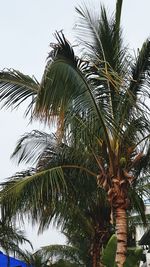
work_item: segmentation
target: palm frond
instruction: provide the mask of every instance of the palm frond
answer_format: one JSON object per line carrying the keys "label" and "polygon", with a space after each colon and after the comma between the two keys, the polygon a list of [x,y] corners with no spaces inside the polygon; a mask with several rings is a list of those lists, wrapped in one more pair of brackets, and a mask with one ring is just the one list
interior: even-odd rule
{"label": "palm frond", "polygon": [[[104,108],[104,104],[108,106],[108,103],[103,103],[103,109],[101,106],[99,101],[98,105],[94,95],[94,91],[80,69],[76,67],[78,60],[74,57],[72,48],[71,48],[63,35],[60,38],[59,33],[57,38],[59,42],[54,51],[52,55],[52,62],[48,63],[43,79],[39,93],[37,99],[36,107],[35,111],[38,116],[44,117],[46,121],[52,118],[56,115],[60,119],[66,115],[67,110],[72,113],[71,119],[72,121],[72,117],[77,114],[84,114],[85,117],[89,116],[95,120],[99,123],[102,129],[104,137],[108,147],[111,157],[112,158],[112,154],[110,142],[107,130],[107,124],[109,124],[109,129],[111,128],[113,123],[109,114],[108,108],[106,113]],[[55,56],[53,59],[53,55]]]}
{"label": "palm frond", "polygon": [[[127,70],[126,49],[123,45],[122,38],[122,33],[120,25],[121,9],[122,5],[122,1],[118,1],[116,5],[116,14],[110,18],[108,18],[105,8],[102,5],[100,16],[88,11],[87,7],[81,8],[77,8],[77,12],[79,13],[80,17],[80,21],[76,29],[79,31],[79,38],[82,34],[83,43],[82,41],[83,46],[88,46],[91,50],[85,52],[85,56],[90,59],[92,66],[94,75],[93,82],[95,88],[97,88],[96,92],[99,97],[98,101],[100,105],[102,102],[102,96],[99,95],[102,93],[104,98],[103,103],[107,103],[107,109],[105,105],[104,106],[105,111],[108,116],[105,121],[109,120],[108,128],[112,130],[113,135],[121,135],[121,128],[117,121],[118,111],[118,106],[121,97],[120,93],[120,89],[123,83],[123,78]],[[99,80],[100,77],[104,77],[103,82]]]}
{"label": "palm frond", "polygon": [[[133,65],[132,72],[132,78],[130,86],[130,90],[135,98],[137,94],[138,93],[142,92],[142,95],[146,96],[146,90],[149,85],[149,80],[150,62],[150,41],[148,40],[146,40],[143,44],[142,48],[139,51],[139,53],[136,60],[135,65]],[[147,95],[149,96],[148,92],[147,90]]]}
{"label": "palm frond", "polygon": [[121,103],[120,108],[121,106],[120,112],[123,116],[120,116],[121,122],[120,120],[121,123],[127,121],[132,113],[136,113],[138,115],[137,116],[142,113],[146,120],[148,119],[147,117],[149,113],[149,108],[147,104],[146,100],[149,96],[148,88],[149,84],[149,79],[150,59],[150,44],[149,40],[146,40],[143,45],[135,61],[134,60],[135,64],[132,63],[132,66],[131,75],[128,79],[128,87],[126,91],[126,92],[121,100]]}
{"label": "palm frond", "polygon": [[131,188],[129,190],[129,197],[131,202],[131,206],[132,206],[134,211],[136,211],[139,215],[140,213],[140,216],[144,225],[146,225],[146,220],[145,207],[144,202],[142,196],[143,195],[141,195],[134,191],[136,190]]}
{"label": "palm frond", "polygon": [[[92,111],[93,107],[102,122],[102,115],[100,115],[101,111],[98,108],[93,95],[91,89],[88,84],[80,69],[78,67],[77,69],[78,61],[74,54],[72,48],[66,40],[63,33],[61,37],[60,34],[57,34],[58,46],[57,44],[53,52],[55,55],[55,57],[52,56],[52,62],[48,62],[43,79],[39,93],[36,110],[40,113],[39,116],[42,112],[47,120],[52,115],[56,115],[61,111],[65,112],[68,108],[73,106],[75,115],[81,112],[87,112],[88,110]],[[84,101],[85,97],[85,102],[83,103],[80,101]],[[57,78],[59,74],[59,80]]]}
{"label": "palm frond", "polygon": [[[142,181],[143,180],[143,184],[145,179],[143,179],[144,178],[142,177],[147,175],[149,178],[150,164],[150,145],[148,144],[146,144],[145,152],[143,156],[138,164],[135,169],[135,177],[141,177]],[[146,180],[146,182],[145,185],[147,182]]]}
{"label": "palm frond", "polygon": [[83,263],[79,260],[79,253],[77,248],[65,245],[48,245],[50,246],[45,246],[43,247],[35,253],[42,254],[44,254],[45,255],[51,259],[55,259],[55,261],[59,261],[57,260],[62,259],[68,260],[73,263],[80,264],[81,267]]}
{"label": "palm frond", "polygon": [[25,236],[24,232],[20,230],[19,230],[13,225],[5,218],[3,218],[0,222],[0,247],[9,255],[10,253],[14,253],[19,257],[26,258],[26,254],[25,251],[20,248],[20,245],[27,243],[33,248],[31,243]]}
{"label": "palm frond", "polygon": [[45,210],[45,203],[49,203],[50,210],[53,206],[53,203],[55,203],[56,199],[60,198],[61,193],[63,190],[64,196],[66,191],[66,185],[61,167],[56,167],[51,169],[43,171],[36,173],[32,170],[27,172],[18,173],[10,180],[6,181],[3,185],[3,189],[1,192],[1,201],[3,214],[9,217],[13,216],[15,212],[19,216],[21,213],[25,215],[27,213],[33,216],[33,222],[41,218],[42,214]]}
{"label": "palm frond", "polygon": [[22,162],[33,164],[37,163],[42,156],[43,159],[42,155],[46,153],[47,155],[46,151],[50,151],[54,153],[55,145],[57,141],[57,140],[53,134],[47,134],[47,133],[36,130],[33,130],[33,131],[29,133],[25,133],[18,141],[15,149],[11,157],[17,159],[17,163],[19,164]]}
{"label": "palm frond", "polygon": [[3,104],[2,107],[10,108],[11,107],[16,108],[21,104],[28,99],[30,99],[26,113],[28,113],[34,105],[37,94],[39,88],[39,84],[37,80],[33,77],[32,79],[30,76],[22,74],[22,73],[16,70],[10,69],[7,70],[4,70],[0,72],[0,100]]}
{"label": "palm frond", "polygon": [[85,47],[89,48],[90,51],[85,51],[85,55],[87,58],[90,57],[90,62],[93,62],[97,66],[105,66],[106,62],[108,71],[110,67],[115,71],[119,73],[124,68],[121,68],[125,54],[126,50],[122,46],[122,42],[120,24],[122,1],[117,1],[116,8],[116,12],[115,17],[113,16],[109,18],[106,11],[105,7],[101,5],[101,14],[94,12],[94,7],[91,13],[86,6],[76,8],[76,10],[79,15],[79,22],[76,27],[78,35],[81,40],[81,44]]}
{"label": "palm frond", "polygon": [[28,265],[39,267],[48,267],[49,258],[47,257],[46,256],[46,255],[39,253],[32,253],[27,251],[26,254],[26,258],[22,257],[23,261],[24,259],[25,261]]}

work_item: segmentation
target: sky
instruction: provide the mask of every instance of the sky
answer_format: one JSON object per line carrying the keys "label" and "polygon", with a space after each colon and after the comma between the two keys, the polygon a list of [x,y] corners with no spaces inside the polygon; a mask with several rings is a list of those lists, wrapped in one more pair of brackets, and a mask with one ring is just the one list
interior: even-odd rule
{"label": "sky", "polygon": [[[34,75],[40,82],[49,50],[49,43],[54,41],[54,32],[57,30],[63,30],[67,38],[73,44],[75,35],[73,29],[74,24],[77,18],[75,7],[81,5],[83,1],[79,0],[6,0],[4,1],[0,0],[1,9],[0,20],[0,69],[7,68],[17,69],[25,74]],[[21,107],[17,111],[5,110],[0,110],[0,123],[1,127],[0,132],[0,161],[1,165],[0,170],[0,182],[12,175],[17,171],[27,168],[23,165],[19,167],[9,159],[18,139],[26,132],[36,129],[44,130],[44,125],[38,122],[29,125],[29,118],[24,118],[25,107]],[[126,43],[130,48],[132,52],[137,50],[150,35],[150,15],[149,17],[150,4],[149,0],[139,1],[141,0],[124,0],[122,17],[123,35]],[[59,243],[64,243],[65,239],[58,230],[52,227],[41,236],[37,237],[37,227],[32,228],[31,224],[26,223],[26,230],[27,236],[31,241],[33,243],[34,249],[38,249],[40,246]],[[95,6],[97,10],[102,2],[108,10],[111,15],[115,7],[115,0],[105,0],[101,1],[95,0],[83,0],[87,5],[91,7]]]}

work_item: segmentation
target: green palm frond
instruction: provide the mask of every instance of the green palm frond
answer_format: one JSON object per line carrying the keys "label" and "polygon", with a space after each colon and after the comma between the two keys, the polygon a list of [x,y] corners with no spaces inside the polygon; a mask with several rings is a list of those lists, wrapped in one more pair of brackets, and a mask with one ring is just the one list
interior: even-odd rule
{"label": "green palm frond", "polygon": [[32,266],[39,267],[48,267],[49,265],[48,266],[49,259],[45,254],[39,253],[38,252],[32,253],[28,251],[26,251],[26,255],[25,259],[23,256],[22,258],[27,264]]}
{"label": "green palm frond", "polygon": [[10,69],[7,70],[4,70],[0,72],[0,99],[3,103],[3,107],[9,108],[11,107],[16,108],[25,101],[29,98],[30,102],[26,111],[26,113],[28,113],[30,109],[34,106],[37,93],[39,88],[39,84],[37,80],[35,78],[31,78],[30,76],[22,74],[22,73],[16,70]]}
{"label": "green palm frond", "polygon": [[95,12],[90,12],[86,6],[76,8],[76,10],[79,15],[79,23],[76,25],[78,37],[81,39],[81,43],[85,49],[85,47],[89,48],[89,52],[85,51],[85,55],[87,58],[90,57],[90,62],[93,62],[97,66],[105,66],[106,62],[108,71],[110,67],[115,71],[119,71],[122,70],[122,65],[126,50],[122,46],[122,42],[120,24],[121,11],[122,1],[117,1],[115,18],[108,18],[106,10],[102,5],[100,14]]}
{"label": "green palm frond", "polygon": [[[143,173],[142,177],[144,176],[146,176],[146,174],[149,178],[150,180],[150,174],[149,176],[150,168],[150,145],[148,144],[146,144],[145,152],[139,163],[136,167],[135,172],[135,177],[138,177]],[[143,181],[144,184],[144,179],[142,178],[142,179]],[[146,180],[146,182],[145,185],[147,182]]]}
{"label": "green palm frond", "polygon": [[[85,230],[84,231],[88,237],[93,236],[93,226],[101,221],[101,226],[104,222],[104,226],[110,223],[110,208],[107,201],[105,192],[99,189],[97,193],[97,197],[95,201],[94,195],[97,190],[96,181],[91,180],[91,177],[89,177],[80,172],[76,171],[71,168],[69,172],[65,168],[64,173],[66,178],[67,188],[69,192],[55,201],[55,205],[53,208],[53,213],[50,207],[50,203],[45,202],[45,211],[40,219],[39,231],[43,233],[43,230],[48,228],[51,222],[53,222],[55,226],[62,229],[63,232],[69,226],[71,222],[71,228],[74,223],[79,232],[81,228]],[[90,191],[90,198],[89,195],[89,189]]]}
{"label": "green palm frond", "polygon": [[[124,77],[128,71],[128,68],[126,54],[126,49],[123,45],[122,38],[122,32],[120,26],[120,22],[122,1],[118,1],[116,10],[115,19],[113,16],[109,19],[106,12],[105,8],[101,6],[101,12],[100,16],[90,13],[86,7],[82,8],[77,8],[77,12],[79,13],[81,21],[77,26],[77,30],[81,33],[83,41],[82,44],[91,48],[90,52],[86,51],[85,55],[90,57],[90,60],[93,64],[93,72],[95,76],[95,80],[93,77],[93,81],[95,88],[98,87],[96,92],[99,97],[102,92],[104,97],[103,101],[101,96],[97,99],[100,106],[102,102],[108,104],[109,108],[104,105],[101,109],[104,109],[106,113],[105,122],[108,121],[107,127],[111,130],[111,134],[118,136],[122,134],[122,126],[118,122],[118,116],[120,119],[120,106],[122,106],[123,99],[125,92],[122,92],[122,85],[124,81]],[[98,80],[101,75],[106,78],[102,81]],[[85,40],[87,36],[88,40]]]}
{"label": "green palm frond", "polygon": [[[52,54],[52,61],[47,65],[46,69],[41,86],[37,99],[36,108],[36,112],[38,116],[42,116],[46,121],[55,116],[60,120],[62,125],[64,122],[64,115],[65,119],[70,118],[70,124],[74,116],[82,114],[86,118],[87,116],[100,125],[102,129],[104,137],[108,147],[110,157],[110,161],[112,161],[112,154],[110,142],[109,137],[107,130],[107,125],[109,125],[109,129],[114,128],[113,122],[108,108],[107,107],[105,111],[104,105],[108,106],[108,102],[102,102],[103,109],[101,106],[101,102],[97,103],[97,101],[95,98],[95,93],[90,84],[90,79],[89,83],[79,68],[77,68],[77,61],[73,55],[73,51],[66,40],[63,35],[60,37],[58,33],[58,40],[59,42]],[[71,117],[67,115],[67,109],[71,113]]]}
{"label": "green palm frond", "polygon": [[[57,224],[59,224],[59,218],[63,223],[64,212],[67,212],[70,206],[72,208],[72,201],[79,196],[83,198],[84,196],[81,187],[81,192],[77,192],[77,187],[82,184],[80,181],[84,184],[85,188],[90,186],[90,189],[96,187],[96,179],[95,181],[95,186],[91,178],[87,179],[87,175],[86,174],[87,170],[82,167],[81,168],[75,165],[64,165],[63,167],[59,166],[49,169],[37,172],[33,169],[24,172],[18,173],[13,177],[9,180],[3,183],[3,189],[1,193],[1,201],[3,214],[9,217],[15,216],[15,217],[19,216],[19,218],[24,219],[21,214],[32,216],[33,220],[40,223],[40,231],[48,227],[52,219],[56,220]],[[76,179],[76,175],[81,176],[81,180],[77,180]],[[71,178],[73,175],[74,179]]]}
{"label": "green palm frond", "polygon": [[[15,149],[11,157],[16,159],[17,157],[17,163],[19,164],[22,162],[33,164],[35,164],[41,158],[43,153],[48,155],[48,151],[54,154],[57,141],[56,137],[52,134],[49,134],[41,131],[35,130],[33,130],[33,131],[29,133],[25,133],[18,141]],[[47,150],[47,154],[46,152]]]}
{"label": "green palm frond", "polygon": [[[63,169],[77,169],[93,176],[96,177],[96,174],[93,168],[93,172],[89,170],[88,166],[91,162],[96,161],[91,151],[91,149],[87,150],[87,146],[86,148],[84,143],[83,145],[83,140],[80,135],[80,142],[73,145],[73,139],[72,141],[68,139],[66,143],[62,142],[61,144],[57,137],[57,136],[53,134],[49,134],[39,131],[35,130],[30,133],[27,133],[21,137],[21,138],[18,142],[16,147],[12,155],[13,158],[17,158],[17,163],[23,162],[32,164],[36,162],[36,168],[38,171],[41,170],[48,169],[55,166],[62,166]],[[83,150],[82,153],[80,152],[81,146],[83,146]],[[84,167],[80,161],[85,162]],[[80,158],[78,158],[79,152],[80,154]]]}
{"label": "green palm frond", "polygon": [[[73,107],[75,114],[79,114],[83,112],[96,112],[101,122],[103,121],[101,112],[98,107],[96,103],[91,89],[81,71],[78,67],[77,69],[78,62],[77,58],[74,56],[72,48],[66,40],[63,34],[57,34],[58,45],[55,46],[55,50],[53,52],[55,56],[54,59],[52,53],[52,61],[48,62],[43,79],[39,93],[38,98],[36,110],[40,113],[39,115],[43,112],[45,118],[49,119],[50,114],[57,115],[61,111],[65,113],[66,110]],[[57,78],[59,74],[59,81]]]}
{"label": "green palm frond", "polygon": [[[135,175],[136,179],[134,180],[132,185],[129,190],[129,195],[131,203],[131,207],[133,208],[134,212],[135,212],[141,216],[141,219],[145,225],[147,221],[146,219],[145,208],[145,199],[149,198],[150,194],[150,177],[149,175],[145,176],[147,175],[144,176],[143,170],[141,167],[141,173],[136,178],[136,173]],[[138,171],[138,168],[137,169]],[[145,173],[146,175],[146,172]]]}
{"label": "green palm frond", "polygon": [[146,220],[145,207],[144,202],[142,197],[143,196],[135,192],[135,189],[131,189],[131,187],[129,191],[129,196],[131,203],[131,205],[133,209],[134,210],[139,214],[142,220],[143,224],[147,225],[146,224]]}
{"label": "green palm frond", "polygon": [[3,192],[1,192],[1,199],[3,214],[11,217],[18,211],[25,214],[30,210],[29,214],[30,213],[33,217],[33,221],[39,219],[45,211],[45,207],[46,203],[49,203],[51,209],[56,200],[60,198],[62,191],[65,196],[66,189],[66,185],[61,167],[57,167],[36,173],[35,174],[34,170],[29,171],[20,173],[18,173],[13,177],[9,180],[3,183]]}
{"label": "green palm frond", "polygon": [[150,65],[150,41],[148,40],[146,40],[143,44],[143,45],[137,56],[137,58],[135,63],[136,64],[132,66],[132,79],[130,85],[130,90],[135,98],[137,93],[140,93],[146,97],[146,92],[149,97],[148,89],[150,81],[149,77]]}
{"label": "green palm frond", "polygon": [[90,13],[86,6],[84,5],[83,7],[79,6],[78,9],[76,6],[76,10],[79,16],[79,21],[77,25],[76,24],[78,35],[78,37],[84,45],[85,46],[90,49],[90,52],[94,55],[94,59],[95,59],[96,53],[93,53],[96,51],[91,51],[95,48],[94,45],[97,44],[97,48],[99,49],[99,53],[97,54],[101,55],[100,57],[103,63],[105,60],[105,55],[103,49],[102,43],[100,38],[99,33],[98,22],[97,24],[98,19],[95,13],[91,14]]}
{"label": "green palm frond", "polygon": [[121,106],[120,112],[123,116],[120,116],[121,121],[120,122],[126,123],[130,117],[132,113],[138,114],[137,115],[137,117],[140,113],[147,121],[149,114],[149,108],[146,101],[147,97],[149,97],[148,87],[149,85],[150,57],[150,44],[149,40],[146,40],[143,45],[138,55],[136,60],[132,64],[130,77],[128,77],[128,87],[126,91],[126,93],[121,100],[121,103],[120,108]]}

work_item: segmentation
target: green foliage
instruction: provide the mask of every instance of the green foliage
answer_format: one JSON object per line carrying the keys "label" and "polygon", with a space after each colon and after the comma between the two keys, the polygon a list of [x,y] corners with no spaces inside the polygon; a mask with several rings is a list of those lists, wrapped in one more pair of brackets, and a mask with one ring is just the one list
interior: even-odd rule
{"label": "green foliage", "polygon": [[[98,236],[101,242],[105,243],[109,236],[111,231],[110,218],[110,208],[106,198],[106,195],[103,189],[97,187],[96,179],[91,174],[94,170],[93,157],[90,155],[83,149],[78,158],[78,153],[74,148],[63,143],[57,143],[57,137],[35,131],[25,135],[18,143],[15,153],[29,162],[33,161],[32,154],[37,160],[37,165],[38,173],[33,169],[25,172],[19,173],[6,183],[5,191],[6,195],[11,189],[11,196],[13,203],[16,203],[15,210],[21,210],[25,212],[29,209],[33,221],[40,222],[39,230],[42,232],[52,221],[56,226],[60,226],[62,231],[66,236],[70,245],[77,248],[78,256],[81,261],[87,263],[91,262],[91,248]],[[13,214],[12,206],[5,202],[4,209],[4,214],[9,209],[9,215]],[[66,186],[60,186],[60,181],[57,182],[59,177],[61,178],[61,171],[59,174],[58,171],[63,169],[63,177]],[[84,160],[86,164],[84,169],[79,167]],[[69,165],[70,160],[72,160],[72,167],[70,168],[64,167]],[[87,173],[90,166],[92,171],[92,172]],[[54,176],[55,172],[60,176]],[[73,166],[74,162],[79,164]],[[16,202],[16,192],[18,200]],[[61,168],[56,164],[60,164]],[[31,151],[30,154],[26,152]],[[59,249],[59,255],[61,250]]]}
{"label": "green foliage", "polygon": [[16,70],[10,69],[5,70],[1,71],[0,74],[0,100],[3,101],[3,106],[7,108],[11,107],[16,108],[25,101],[29,98],[31,102],[30,103],[26,111],[26,115],[32,110],[30,109],[34,106],[35,100],[35,96],[36,96],[39,89],[39,84],[35,78],[31,78],[29,75],[25,75],[20,72]]}
{"label": "green foliage", "polygon": [[116,235],[112,235],[103,251],[102,256],[102,263],[108,267],[116,267],[115,262],[116,253],[117,245],[117,240]]}
{"label": "green foliage", "polygon": [[143,252],[142,248],[129,248],[127,251],[127,256],[126,261],[124,265],[124,267],[138,267],[141,259],[142,258],[142,254]]}
{"label": "green foliage", "polygon": [[21,247],[22,244],[27,243],[33,248],[31,243],[25,236],[24,232],[18,229],[7,220],[4,218],[0,220],[0,248],[8,255],[11,253],[15,253],[18,257],[22,257],[25,261],[26,257],[26,253]]}
{"label": "green foliage", "polygon": [[[117,246],[117,240],[116,235],[112,235],[103,251],[102,256],[102,263],[107,267],[117,267],[115,263],[115,259]],[[142,248],[138,248],[139,247],[135,248],[128,248],[127,251],[127,255],[126,260],[123,266],[126,267],[138,267],[142,256],[143,251]]]}
{"label": "green foliage", "polygon": [[26,252],[26,260],[25,260],[27,264],[35,267],[48,267],[48,265],[47,264],[49,259],[46,257],[46,255],[38,253],[35,253],[33,254],[29,252]]}

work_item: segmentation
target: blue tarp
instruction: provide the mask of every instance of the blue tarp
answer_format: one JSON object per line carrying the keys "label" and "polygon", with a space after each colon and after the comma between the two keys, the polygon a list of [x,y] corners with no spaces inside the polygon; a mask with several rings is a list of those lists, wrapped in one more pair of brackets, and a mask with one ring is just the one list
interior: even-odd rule
{"label": "blue tarp", "polygon": [[[9,257],[10,267],[26,267],[30,266],[28,265],[22,261],[16,259],[12,257]],[[0,267],[7,267],[8,265],[8,256],[4,254],[1,252],[0,253]]]}

